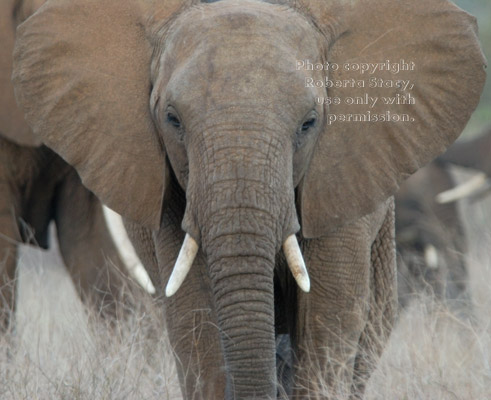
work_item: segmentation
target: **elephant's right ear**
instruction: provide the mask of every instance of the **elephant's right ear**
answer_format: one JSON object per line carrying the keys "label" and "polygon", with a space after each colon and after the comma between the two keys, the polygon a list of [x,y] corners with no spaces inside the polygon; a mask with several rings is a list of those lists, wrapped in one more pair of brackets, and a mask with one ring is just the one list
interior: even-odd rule
{"label": "elephant's right ear", "polygon": [[[152,121],[149,105],[149,98],[151,90],[150,67],[153,49],[146,37],[146,14],[144,9],[151,1],[91,0],[49,0],[41,9],[18,28],[14,57],[14,82],[17,100],[23,108],[28,122],[35,133],[77,170],[84,184],[106,204],[126,218],[156,229],[160,223],[163,195],[168,179],[165,158],[165,150]],[[168,16],[175,10],[169,9]]]}

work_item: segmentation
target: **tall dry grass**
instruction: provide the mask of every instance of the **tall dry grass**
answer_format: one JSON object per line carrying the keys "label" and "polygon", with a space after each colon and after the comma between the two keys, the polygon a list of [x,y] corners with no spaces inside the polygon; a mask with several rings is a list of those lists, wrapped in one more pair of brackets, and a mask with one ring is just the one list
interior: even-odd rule
{"label": "tall dry grass", "polygon": [[[470,313],[455,312],[454,303],[444,307],[431,297],[416,296],[409,308],[400,312],[400,317],[380,362],[367,387],[366,398],[370,400],[380,399],[409,400],[487,400],[491,399],[491,195],[477,200],[461,201],[460,210],[468,240],[467,264],[469,275],[468,288],[472,305]],[[453,174],[458,181],[469,179],[474,172],[462,169],[454,169]]]}
{"label": "tall dry grass", "polygon": [[[147,296],[137,300],[138,307],[129,313],[126,319],[109,324],[82,305],[68,276],[60,266],[60,261],[55,253],[46,254],[38,250],[23,248],[18,280],[19,298],[15,331],[0,337],[0,400],[38,399],[181,399],[172,353],[165,336],[160,307]],[[472,312],[456,314],[429,297],[416,297],[408,308],[400,313],[399,319],[383,355],[367,386],[366,399],[371,400],[452,400],[491,400],[491,229],[481,223],[490,220],[491,201],[479,207],[472,206],[464,212],[471,244],[469,259],[469,286],[473,303]]]}
{"label": "tall dry grass", "polygon": [[57,253],[45,254],[39,250],[23,248],[20,263],[18,282],[18,306],[14,331],[0,337],[0,400],[36,399],[167,399],[172,400],[181,398],[172,354],[164,333],[160,309],[149,296],[141,295],[133,302],[139,306],[127,313],[124,320],[111,321],[100,319],[95,310],[82,304],[77,295],[74,285],[62,267]]}

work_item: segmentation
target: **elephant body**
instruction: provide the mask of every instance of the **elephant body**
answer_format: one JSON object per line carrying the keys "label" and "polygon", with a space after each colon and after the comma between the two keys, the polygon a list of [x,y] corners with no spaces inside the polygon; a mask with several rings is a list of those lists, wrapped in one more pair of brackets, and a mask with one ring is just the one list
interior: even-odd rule
{"label": "elephant body", "polygon": [[[310,0],[292,1],[226,0],[213,2],[134,0],[51,0],[17,29],[13,79],[17,98],[34,133],[78,171],[84,185],[124,218],[128,233],[162,297],[170,343],[174,350],[181,387],[185,399],[335,398],[347,393],[358,399],[390,333],[394,319],[396,299],[393,196],[402,181],[443,151],[460,133],[478,101],[484,80],[483,61],[472,19],[447,1],[391,1],[387,0],[344,2]],[[408,107],[415,117],[405,122],[369,123],[358,118],[345,123],[330,117],[367,112],[363,105],[340,103],[329,108],[323,98],[347,95],[341,89],[307,85],[306,81],[348,80],[359,76],[359,70],[344,68],[337,70],[298,68],[299,60],[331,61],[342,66],[345,62],[380,63],[387,59],[400,60],[411,52],[417,71],[402,70],[397,79],[415,79],[415,96],[426,99]],[[294,373],[280,376],[292,393],[283,393],[277,381],[276,339],[280,334],[290,336]],[[371,92],[374,97],[396,95],[400,88],[383,88]],[[383,67],[378,78],[393,79],[391,70]],[[360,88],[350,88],[349,95],[357,98],[365,94]],[[381,101],[370,112],[381,114],[387,111]]]}
{"label": "elephant body", "polygon": [[[61,254],[76,287],[84,298],[93,300],[97,308],[105,314],[114,314],[117,299],[121,299],[120,290],[127,272],[118,250],[113,243],[105,221],[101,202],[81,182],[77,172],[58,155],[38,141],[32,134],[15,104],[10,79],[12,56],[2,57],[2,62],[10,63],[9,69],[0,69],[0,87],[3,110],[0,122],[0,315],[2,327],[10,325],[10,317],[15,307],[15,282],[17,258],[17,249],[20,243],[26,243],[46,248],[50,247],[49,225],[54,220]],[[1,6],[0,42],[7,48],[13,46],[13,31],[17,23],[21,22],[42,5],[42,1],[6,1]]]}
{"label": "elephant body", "polygon": [[466,263],[467,243],[458,208],[456,203],[439,204],[435,198],[438,194],[455,186],[455,182],[447,165],[439,161],[434,161],[420,170],[405,182],[395,196],[396,214],[396,245],[398,257],[398,283],[399,303],[405,307],[413,295],[424,292],[432,294],[441,301],[448,300],[460,306],[468,305],[467,281],[468,277]]}

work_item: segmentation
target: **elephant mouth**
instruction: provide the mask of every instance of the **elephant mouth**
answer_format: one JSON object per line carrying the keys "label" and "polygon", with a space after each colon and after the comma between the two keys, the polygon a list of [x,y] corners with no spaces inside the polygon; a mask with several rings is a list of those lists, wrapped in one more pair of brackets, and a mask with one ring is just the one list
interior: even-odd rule
{"label": "elephant mouth", "polygon": [[[199,245],[191,235],[186,234],[185,238],[174,267],[166,287],[165,293],[168,298],[176,293],[184,281],[191,268],[199,249]],[[282,246],[288,266],[294,278],[301,290],[307,293],[310,291],[310,280],[302,254],[295,234],[291,234],[284,242]]]}

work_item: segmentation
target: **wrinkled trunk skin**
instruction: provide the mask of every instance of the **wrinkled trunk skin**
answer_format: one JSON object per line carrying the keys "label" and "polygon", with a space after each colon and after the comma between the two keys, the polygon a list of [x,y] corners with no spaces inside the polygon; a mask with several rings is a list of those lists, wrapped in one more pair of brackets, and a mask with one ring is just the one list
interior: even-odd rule
{"label": "wrinkled trunk skin", "polygon": [[[188,203],[183,227],[192,234],[192,221],[197,221],[202,249],[206,257],[220,332],[226,370],[226,399],[265,399],[276,398],[276,387],[273,278],[275,254],[279,250],[284,235],[298,229],[298,224],[293,208],[293,190],[291,180],[291,168],[279,154],[285,154],[260,132],[250,132],[222,135],[216,132],[200,136],[202,140],[196,145],[197,157],[189,157],[197,163],[190,163],[190,181],[188,187]],[[219,137],[227,137],[221,143]]]}
{"label": "wrinkled trunk skin", "polygon": [[[273,398],[276,392],[275,385],[275,348],[274,325],[274,304],[273,287],[274,249],[272,235],[267,233],[268,229],[263,229],[261,234],[250,234],[233,221],[240,219],[235,210],[225,209],[222,214],[212,218],[210,226],[219,225],[221,221],[238,228],[224,236],[216,232],[210,233],[205,239],[211,279],[227,372],[226,399],[238,398],[242,399],[253,398]],[[247,211],[251,214],[245,218],[255,220],[254,224],[262,224],[264,215],[254,215],[254,211]]]}

